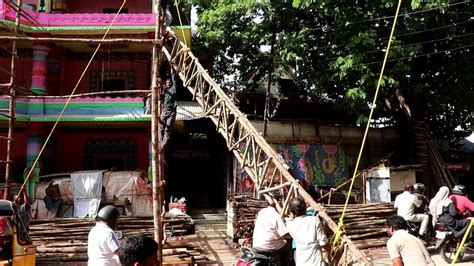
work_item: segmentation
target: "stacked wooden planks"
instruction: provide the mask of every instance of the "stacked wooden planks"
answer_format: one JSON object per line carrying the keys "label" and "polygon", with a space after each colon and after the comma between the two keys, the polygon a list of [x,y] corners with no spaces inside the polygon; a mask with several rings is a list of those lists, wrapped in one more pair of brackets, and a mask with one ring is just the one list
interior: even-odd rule
{"label": "stacked wooden planks", "polygon": [[251,238],[253,234],[254,225],[256,216],[259,210],[268,206],[268,202],[264,200],[260,200],[252,198],[245,196],[234,196],[230,201],[231,206],[233,210],[233,242],[241,242],[247,240]]}
{"label": "stacked wooden planks", "polygon": [[[87,260],[87,239],[89,231],[94,226],[95,221],[88,219],[66,218],[50,219],[32,220],[30,224],[30,234],[34,242],[37,246],[37,265],[48,265],[60,263],[63,264],[85,265]],[[207,259],[198,247],[193,246],[181,241],[168,241],[163,248],[163,253],[165,264],[188,263],[194,263]],[[116,230],[122,232],[124,238],[136,235],[146,235],[153,238],[153,221],[151,217],[121,217],[119,220],[119,226]],[[165,226],[175,225],[176,226],[184,223],[188,223],[191,217],[183,219],[175,217],[165,219]]]}
{"label": "stacked wooden planks", "polygon": [[[346,234],[356,246],[360,250],[364,253],[373,261],[380,258],[387,257],[386,244],[388,237],[384,223],[387,217],[396,214],[395,210],[392,203],[374,203],[370,204],[349,204],[344,215],[344,222]],[[324,207],[331,219],[338,221],[343,209],[344,205],[325,205]]]}

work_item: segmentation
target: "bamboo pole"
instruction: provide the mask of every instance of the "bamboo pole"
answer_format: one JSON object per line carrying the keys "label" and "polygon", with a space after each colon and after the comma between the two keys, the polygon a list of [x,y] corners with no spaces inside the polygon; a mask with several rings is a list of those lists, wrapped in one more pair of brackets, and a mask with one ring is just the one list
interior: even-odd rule
{"label": "bamboo pole", "polygon": [[290,185],[292,184],[291,180],[290,182],[287,182],[283,184],[269,188],[261,190],[258,191],[258,194],[261,194],[271,192]]}
{"label": "bamboo pole", "polygon": [[96,38],[68,38],[46,37],[39,37],[17,36],[0,36],[0,40],[24,41],[39,42],[72,42],[76,43],[97,44],[106,44],[129,43],[141,44],[158,45],[162,46],[162,41],[158,39],[143,39],[121,38],[100,39]]}
{"label": "bamboo pole", "polygon": [[[161,216],[163,201],[161,190],[163,185],[162,167],[162,153],[160,145],[161,136],[160,131],[160,121],[161,107],[159,103],[159,96],[161,89],[161,81],[159,76],[161,59],[162,47],[161,45],[154,43],[152,51],[152,81],[151,85],[152,109],[151,125],[152,145],[152,164],[153,186],[153,210],[154,232],[154,237],[158,244],[162,246],[163,234],[163,228]],[[161,37],[162,12],[161,7],[161,0],[154,0],[154,4],[156,7],[155,35],[154,39],[157,40]],[[162,265],[163,263],[162,249],[158,249],[158,265]]]}
{"label": "bamboo pole", "polygon": [[[8,128],[7,139],[7,151],[5,173],[5,188],[4,199],[9,199],[11,179],[12,170],[13,147],[14,142],[13,137],[14,126],[15,118],[15,94],[16,94],[14,86],[16,78],[14,74],[16,65],[17,45],[16,41],[13,41],[12,46],[11,65],[10,76],[10,80],[9,84],[11,85],[9,95],[10,93],[9,106]],[[15,26],[15,34],[18,35],[20,22],[21,9],[16,11]],[[22,5],[22,0],[17,0],[17,5],[20,6]]]}

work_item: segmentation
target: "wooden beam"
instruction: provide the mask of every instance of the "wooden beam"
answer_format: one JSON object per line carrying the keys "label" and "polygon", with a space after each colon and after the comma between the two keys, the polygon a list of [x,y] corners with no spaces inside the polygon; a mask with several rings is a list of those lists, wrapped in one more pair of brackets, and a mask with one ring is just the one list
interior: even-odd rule
{"label": "wooden beam", "polygon": [[292,182],[287,182],[285,183],[280,185],[265,189],[259,191],[258,194],[268,193],[269,192],[281,189],[281,188],[291,185]]}

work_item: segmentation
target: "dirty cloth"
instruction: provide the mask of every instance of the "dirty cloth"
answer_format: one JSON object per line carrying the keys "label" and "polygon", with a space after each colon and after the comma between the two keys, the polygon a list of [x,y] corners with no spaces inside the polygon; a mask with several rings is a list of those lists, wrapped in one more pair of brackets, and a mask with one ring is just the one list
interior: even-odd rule
{"label": "dirty cloth", "polygon": [[102,175],[103,171],[82,171],[80,172],[75,172],[71,174],[71,178],[73,191],[74,205],[74,217],[86,218],[85,217],[95,218],[98,211],[101,200],[102,186]]}

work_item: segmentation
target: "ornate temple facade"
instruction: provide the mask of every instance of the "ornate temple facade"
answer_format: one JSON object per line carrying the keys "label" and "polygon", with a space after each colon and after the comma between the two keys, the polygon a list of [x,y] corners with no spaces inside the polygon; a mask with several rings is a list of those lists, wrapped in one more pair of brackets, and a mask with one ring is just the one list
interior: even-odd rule
{"label": "ornate temple facade", "polygon": [[[22,92],[15,100],[16,119],[14,131],[13,178],[20,183],[24,169],[31,166],[58,117],[64,109],[58,125],[39,161],[40,175],[61,172],[115,168],[123,170],[148,170],[149,164],[150,114],[147,114],[146,98],[150,89],[151,43],[125,43],[103,44],[91,64],[84,71],[98,44],[94,43],[30,41],[17,41],[18,53],[15,69],[15,83]],[[120,7],[121,1],[103,0],[24,0],[21,9],[19,35],[33,37],[101,39]],[[107,38],[153,39],[156,17],[153,11],[152,1],[128,0],[110,28]],[[15,26],[15,1],[0,0],[0,36],[13,36],[12,30]],[[11,56],[5,48],[0,54],[0,83],[10,82],[10,66]],[[172,28],[179,37],[190,43],[190,27],[177,25]],[[0,132],[5,136],[8,128],[7,118],[0,116]],[[0,95],[0,109],[9,109],[9,100],[6,95]],[[195,107],[189,103],[181,103],[179,110],[184,108],[192,114]],[[11,48],[11,40],[2,39],[1,45]],[[6,150],[6,141],[1,141],[0,146],[2,153]],[[190,115],[186,117],[178,115],[179,120],[190,119]],[[6,171],[1,168],[0,181]],[[75,97],[68,99],[75,88]],[[123,93],[106,93],[113,91],[123,91]]]}

